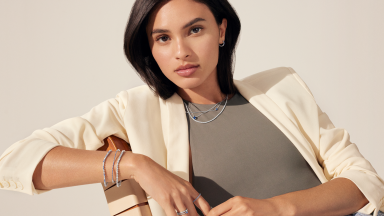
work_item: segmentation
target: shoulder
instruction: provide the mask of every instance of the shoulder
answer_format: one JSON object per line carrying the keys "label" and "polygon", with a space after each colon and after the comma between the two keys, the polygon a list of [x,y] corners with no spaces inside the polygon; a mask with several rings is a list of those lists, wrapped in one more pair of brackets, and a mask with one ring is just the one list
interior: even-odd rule
{"label": "shoulder", "polygon": [[159,103],[160,97],[155,94],[155,93],[148,85],[144,84],[145,85],[142,85],[125,90],[122,91],[117,94],[115,99],[124,107],[124,109],[128,108],[131,109],[135,109],[139,107],[141,107],[141,109],[144,109],[144,107],[151,107],[158,106]]}
{"label": "shoulder", "polygon": [[[317,117],[321,111],[318,106],[315,99],[307,85],[305,83],[293,69],[289,67],[279,67],[253,74],[240,80],[240,81],[257,89],[267,96],[267,98],[271,100],[297,125],[301,124],[303,128],[313,127],[310,125],[316,125]],[[303,126],[304,122],[308,123],[306,127]]]}
{"label": "shoulder", "polygon": [[155,95],[154,91],[147,85],[140,85],[136,87],[135,87],[125,90],[122,91],[117,94],[116,97],[119,98],[126,100],[132,100],[147,99],[151,98],[154,99],[158,99],[159,97]]}
{"label": "shoulder", "polygon": [[289,92],[303,94],[311,97],[314,99],[312,93],[306,84],[296,72],[295,70],[290,67],[278,67],[267,70],[253,74],[242,79],[240,81],[247,83],[257,88],[267,95],[272,94],[272,92],[285,92],[285,93]]}
{"label": "shoulder", "polygon": [[153,92],[148,85],[144,84],[145,85],[141,85],[128,89],[125,90],[120,92],[118,95],[121,94],[121,95],[128,94],[128,95],[135,94],[149,94],[153,93]]}

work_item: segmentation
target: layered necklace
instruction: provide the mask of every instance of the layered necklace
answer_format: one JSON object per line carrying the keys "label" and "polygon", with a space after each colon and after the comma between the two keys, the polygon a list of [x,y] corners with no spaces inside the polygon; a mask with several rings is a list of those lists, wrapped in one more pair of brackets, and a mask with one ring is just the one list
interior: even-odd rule
{"label": "layered necklace", "polygon": [[[217,103],[212,107],[210,109],[203,111],[202,111],[194,104],[192,102],[188,102],[188,106],[184,100],[184,104],[187,111],[185,112],[188,113],[192,120],[199,123],[208,123],[216,119],[224,110],[226,106],[228,99],[228,93],[226,96],[224,105],[222,109],[213,119],[206,121],[199,121],[197,120],[199,116],[200,116],[211,111],[217,111],[224,100]],[[192,112],[190,108],[190,107],[191,104],[197,109],[200,111]],[[200,113],[200,114],[196,116],[195,113]]]}

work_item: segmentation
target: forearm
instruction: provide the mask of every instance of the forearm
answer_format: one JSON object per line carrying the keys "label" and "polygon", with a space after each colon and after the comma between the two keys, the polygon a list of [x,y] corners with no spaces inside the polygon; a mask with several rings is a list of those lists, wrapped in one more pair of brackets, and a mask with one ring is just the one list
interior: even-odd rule
{"label": "forearm", "polygon": [[365,206],[369,202],[354,183],[348,179],[344,178],[337,178],[330,181],[310,189],[292,192],[271,198],[270,200],[274,202],[277,207],[282,214],[280,215],[286,215],[286,212],[290,212],[293,215],[301,216],[302,215],[319,215],[334,216],[346,215],[355,212]]}
{"label": "forearm", "polygon": [[[36,168],[33,175],[33,183],[36,189],[51,189],[96,183],[100,183],[104,181],[103,172],[103,161],[107,153],[104,151],[96,151],[77,149],[59,146],[50,150],[40,162]],[[134,174],[136,166],[135,162],[140,159],[140,155],[129,152],[124,152],[119,164],[119,180],[130,179]],[[107,182],[112,182],[112,165],[115,152],[111,152],[105,162],[105,177]],[[114,181],[116,178],[116,169],[118,157],[121,153],[117,151],[114,167]]]}

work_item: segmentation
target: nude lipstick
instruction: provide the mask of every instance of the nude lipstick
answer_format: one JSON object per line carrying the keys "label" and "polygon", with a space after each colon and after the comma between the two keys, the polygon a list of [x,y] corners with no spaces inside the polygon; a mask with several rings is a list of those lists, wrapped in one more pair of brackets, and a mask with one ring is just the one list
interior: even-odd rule
{"label": "nude lipstick", "polygon": [[174,71],[179,75],[185,77],[187,77],[191,75],[198,69],[199,65],[196,65],[189,64],[181,66],[180,66]]}

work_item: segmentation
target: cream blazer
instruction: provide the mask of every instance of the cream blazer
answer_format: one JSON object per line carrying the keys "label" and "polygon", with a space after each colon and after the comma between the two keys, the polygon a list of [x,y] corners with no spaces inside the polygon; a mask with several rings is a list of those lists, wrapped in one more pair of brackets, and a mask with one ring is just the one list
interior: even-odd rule
{"label": "cream blazer", "polygon": [[[34,187],[32,180],[33,173],[40,160],[54,147],[59,145],[74,148],[90,150],[96,150],[104,144],[103,139],[111,135],[119,137],[130,143],[134,153],[146,155],[167,169],[189,182],[189,150],[188,127],[183,102],[180,96],[176,93],[168,99],[164,100],[154,95],[147,85],[143,85],[119,93],[115,98],[106,101],[94,107],[87,113],[79,117],[69,118],[50,127],[35,131],[29,136],[11,145],[0,157],[0,187],[5,190],[19,191],[30,195],[43,193],[50,190],[39,190]],[[341,177],[349,179],[355,183],[370,202],[358,211],[367,214],[373,211],[375,216],[380,208],[384,212],[384,183],[370,163],[361,154],[355,144],[350,142],[348,131],[341,128],[336,128],[325,113],[320,109],[308,87],[293,69],[288,67],[280,67],[251,75],[241,80],[235,80],[235,84],[241,94],[283,132],[296,147],[314,171],[322,183]],[[154,216],[166,216],[165,212],[157,202],[147,194],[149,206]]]}

